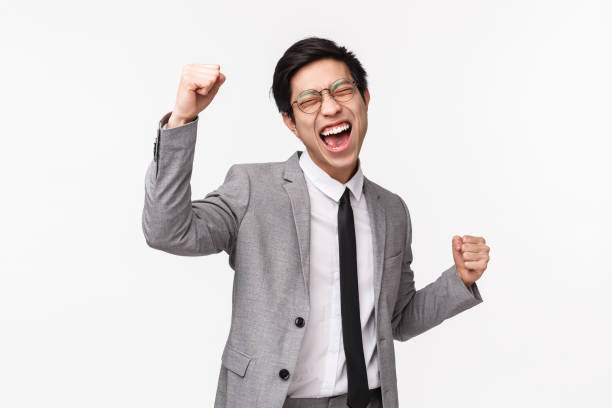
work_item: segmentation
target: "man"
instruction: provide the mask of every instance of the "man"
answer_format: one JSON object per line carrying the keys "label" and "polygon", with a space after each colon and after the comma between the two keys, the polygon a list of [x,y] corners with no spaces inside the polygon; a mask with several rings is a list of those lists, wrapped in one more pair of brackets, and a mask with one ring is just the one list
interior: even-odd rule
{"label": "man", "polygon": [[476,281],[483,274],[489,259],[489,248],[481,236],[452,237],[453,264],[436,281],[417,291],[411,266],[411,222],[407,206],[400,197],[364,177],[358,156],[367,130],[367,108],[370,100],[365,71],[354,54],[326,39],[308,38],[293,44],[278,61],[273,78],[272,91],[286,126],[303,142],[307,152],[297,151],[283,162],[239,164],[231,166],[222,185],[202,199],[191,201],[190,179],[199,113],[209,105],[226,78],[218,65],[188,65],[183,69],[174,110],[162,118],[154,148],[154,160],[147,171],[143,229],[149,246],[174,254],[189,256],[227,252],[234,275],[231,329],[222,356],[214,407],[246,407],[279,408],[305,407],[398,408],[398,397],[393,340],[405,341],[482,302]]}

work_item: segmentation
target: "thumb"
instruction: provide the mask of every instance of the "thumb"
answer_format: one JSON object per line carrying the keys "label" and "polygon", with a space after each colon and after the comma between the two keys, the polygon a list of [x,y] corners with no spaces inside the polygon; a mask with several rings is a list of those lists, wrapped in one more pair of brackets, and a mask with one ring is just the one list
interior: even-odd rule
{"label": "thumb", "polygon": [[455,235],[454,237],[453,235],[452,245],[452,249],[453,257],[456,267],[459,268],[465,269],[465,266],[463,257],[461,251],[462,242],[462,238],[459,236]]}

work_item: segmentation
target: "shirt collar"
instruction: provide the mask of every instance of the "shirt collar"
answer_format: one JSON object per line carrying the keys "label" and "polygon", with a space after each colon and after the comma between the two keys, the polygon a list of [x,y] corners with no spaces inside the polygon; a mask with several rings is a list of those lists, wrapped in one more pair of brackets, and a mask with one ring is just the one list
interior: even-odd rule
{"label": "shirt collar", "polygon": [[361,197],[364,179],[361,167],[361,160],[358,158],[357,164],[358,168],[356,172],[347,183],[343,184],[330,176],[326,172],[313,162],[308,152],[307,150],[300,155],[299,163],[306,177],[322,192],[337,202],[339,201],[343,194],[347,186],[358,202]]}

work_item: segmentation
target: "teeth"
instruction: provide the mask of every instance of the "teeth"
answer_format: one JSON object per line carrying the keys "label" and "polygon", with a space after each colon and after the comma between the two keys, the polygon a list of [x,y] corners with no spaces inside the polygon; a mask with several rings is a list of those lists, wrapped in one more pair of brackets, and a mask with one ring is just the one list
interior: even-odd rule
{"label": "teeth", "polygon": [[327,136],[331,134],[336,134],[346,130],[351,126],[347,123],[342,125],[334,127],[325,131],[320,134],[323,136]]}

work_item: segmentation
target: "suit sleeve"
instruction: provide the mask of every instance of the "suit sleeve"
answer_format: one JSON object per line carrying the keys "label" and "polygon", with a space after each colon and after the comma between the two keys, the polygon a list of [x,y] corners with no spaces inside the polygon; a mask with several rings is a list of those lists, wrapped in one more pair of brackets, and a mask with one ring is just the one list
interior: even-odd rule
{"label": "suit sleeve", "polygon": [[171,112],[163,117],[159,124],[153,159],[148,168],[145,178],[145,197],[142,218],[142,227],[145,239],[149,246],[172,254],[187,256],[200,256],[224,251],[231,255],[235,245],[238,229],[248,206],[250,190],[250,183],[247,171],[244,165],[236,164],[230,167],[221,186],[207,194],[204,198],[192,201],[190,184],[196,140],[198,117],[184,125],[165,130],[164,125],[169,118]]}
{"label": "suit sleeve", "polygon": [[445,320],[482,302],[478,287],[475,283],[468,289],[461,279],[454,265],[446,270],[433,282],[419,290],[415,290],[414,273],[411,268],[413,257],[411,248],[412,230],[409,211],[404,201],[400,198],[406,212],[407,222],[407,231],[405,248],[402,263],[402,271],[399,290],[392,318],[393,336],[395,340],[405,341],[426,331],[440,324]]}

